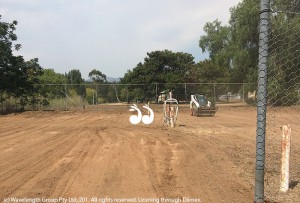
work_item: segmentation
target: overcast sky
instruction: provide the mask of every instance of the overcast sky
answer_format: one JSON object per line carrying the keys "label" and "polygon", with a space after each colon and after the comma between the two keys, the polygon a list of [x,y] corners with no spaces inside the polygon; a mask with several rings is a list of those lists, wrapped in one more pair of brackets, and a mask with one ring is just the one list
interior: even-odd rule
{"label": "overcast sky", "polygon": [[33,58],[39,58],[39,64],[44,68],[51,68],[60,73],[65,73],[72,69],[79,69],[86,80],[90,71],[95,68],[101,71],[109,77],[122,77],[128,69],[132,70],[139,62],[143,62],[147,52],[167,49],[176,52],[186,52],[192,54],[197,62],[208,57],[207,53],[203,54],[198,45],[199,37],[204,34],[203,27],[206,23],[218,19],[227,25],[230,16],[229,8],[237,5],[242,0],[114,0],[0,0],[0,13],[4,22],[18,21],[16,33],[18,37],[18,41],[23,47],[15,55],[23,55],[26,60]]}

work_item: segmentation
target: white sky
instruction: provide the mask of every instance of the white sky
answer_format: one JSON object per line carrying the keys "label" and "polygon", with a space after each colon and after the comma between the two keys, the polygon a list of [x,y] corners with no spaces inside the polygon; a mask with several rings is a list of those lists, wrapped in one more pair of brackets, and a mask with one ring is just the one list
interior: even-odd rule
{"label": "white sky", "polygon": [[18,21],[16,33],[18,37],[18,41],[23,47],[15,55],[23,55],[26,60],[33,58],[39,58],[39,64],[44,68],[53,68],[56,72],[65,73],[72,69],[79,69],[86,80],[90,71],[95,68],[110,77],[122,77],[128,69],[132,70],[139,62],[143,62],[147,52],[167,49],[176,52],[186,52],[192,54],[197,62],[208,57],[207,53],[203,54],[198,44],[200,36],[204,34],[203,29],[205,23],[218,19],[227,25],[230,15],[229,9],[243,0],[134,0],[0,0],[0,13],[4,22]]}

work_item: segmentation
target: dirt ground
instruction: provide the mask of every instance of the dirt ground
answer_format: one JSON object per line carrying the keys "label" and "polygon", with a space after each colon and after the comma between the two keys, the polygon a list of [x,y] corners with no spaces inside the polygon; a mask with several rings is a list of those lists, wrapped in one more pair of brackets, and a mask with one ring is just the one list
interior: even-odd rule
{"label": "dirt ground", "polygon": [[[97,111],[29,112],[0,116],[0,200],[4,202],[14,202],[13,198],[23,198],[23,202],[29,201],[44,202],[159,202],[194,202],[254,202],[255,147],[256,131],[256,108],[236,105],[230,106],[220,105],[218,111],[214,117],[191,117],[187,106],[180,107],[177,125],[174,129],[163,125],[162,106],[151,106],[155,113],[155,121],[149,125],[142,124],[132,125],[129,121],[130,113],[126,104],[118,106],[99,106]],[[299,126],[295,126],[297,134],[292,139],[294,148],[292,161],[292,176],[293,186],[288,193],[284,194],[279,193],[279,185],[275,185],[280,178],[280,162],[269,160],[268,165],[272,167],[266,171],[266,198],[273,202],[300,202],[300,159],[298,155],[300,151],[300,145]],[[275,157],[280,154],[280,145],[272,153]]]}

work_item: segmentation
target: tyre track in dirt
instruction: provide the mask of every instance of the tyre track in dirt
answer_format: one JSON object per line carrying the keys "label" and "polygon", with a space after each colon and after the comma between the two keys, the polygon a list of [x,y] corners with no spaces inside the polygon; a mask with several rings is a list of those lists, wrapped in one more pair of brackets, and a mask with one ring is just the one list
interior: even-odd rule
{"label": "tyre track in dirt", "polygon": [[174,187],[176,187],[176,178],[172,172],[173,149],[172,145],[166,140],[160,138],[161,134],[161,130],[157,130],[151,133],[147,133],[147,128],[142,129],[136,130],[135,133],[129,132],[130,137],[126,136],[127,140],[129,137],[132,143],[131,145],[131,149],[137,156],[139,163],[143,163],[143,169],[147,174],[147,178],[151,184],[153,190],[152,195],[154,197],[177,197],[177,194],[173,194],[174,190]]}
{"label": "tyre track in dirt", "polygon": [[[243,199],[252,199],[251,185],[242,178],[237,164],[240,157],[233,157],[234,148],[228,148],[233,139],[226,140],[228,136],[233,136],[224,123],[215,125],[212,119],[193,118],[181,115],[180,125],[173,129],[162,126],[160,113],[156,113],[156,121],[151,125],[138,125],[134,126],[129,123],[129,115],[125,113],[114,114],[108,113],[83,112],[77,113],[37,114],[35,123],[35,114],[15,115],[19,129],[16,136],[11,130],[12,137],[5,133],[5,141],[2,136],[7,127],[0,126],[0,140],[4,140],[0,144],[0,149],[7,147],[10,143],[16,146],[0,155],[0,176],[4,181],[0,182],[0,198],[9,196],[26,197],[92,197],[131,198],[135,197],[150,198],[182,198],[186,197],[199,198],[203,202],[248,202]],[[27,125],[22,128],[22,120]],[[3,116],[0,120],[8,122]],[[248,143],[246,137],[242,142]],[[204,128],[200,125],[209,125]]]}
{"label": "tyre track in dirt", "polygon": [[[55,148],[50,148],[52,149],[47,150],[39,155],[27,160],[22,163],[18,164],[12,168],[9,168],[8,170],[1,174],[1,190],[7,190],[2,194],[7,196],[11,194],[37,175],[39,174],[39,172],[52,165],[51,159],[58,159],[62,155],[61,151],[56,151]],[[66,142],[62,142],[59,144],[57,144],[53,147],[60,146],[60,147]],[[35,150],[34,153],[32,150],[32,154],[34,154]]]}
{"label": "tyre track in dirt", "polygon": [[[55,125],[59,124],[54,124],[51,129],[47,135],[47,131],[43,133],[46,136],[39,136],[42,137],[47,137],[43,139],[36,141],[35,135],[41,135],[41,129],[36,127],[32,127],[30,131],[29,128],[18,129],[18,131],[21,131],[31,139],[33,137],[34,142],[30,143],[25,141],[22,146],[24,148],[18,148],[17,150],[13,150],[13,152],[18,152],[18,155],[14,156],[16,154],[4,154],[1,157],[2,162],[1,174],[0,178],[1,184],[0,191],[6,191],[0,194],[6,196],[13,193],[17,190],[21,189],[21,186],[26,185],[37,176],[39,176],[41,171],[43,171],[54,163],[60,157],[61,157],[77,143],[78,143],[80,137],[78,137],[82,131],[71,133],[64,137],[64,132],[58,134],[53,136],[51,132],[56,129]],[[80,124],[77,124],[78,128],[81,128]],[[39,127],[40,122],[37,122]],[[23,158],[25,154],[26,159]],[[65,131],[66,133],[69,129]]]}
{"label": "tyre track in dirt", "polygon": [[91,141],[87,138],[83,132],[78,134],[79,138],[77,142],[72,147],[72,148],[65,153],[63,157],[60,158],[49,167],[41,172],[40,176],[47,177],[42,179],[32,180],[30,184],[22,186],[28,189],[28,195],[35,196],[41,194],[52,197],[62,196],[68,188],[69,182],[73,180],[78,173],[78,169],[81,164],[81,160],[85,160],[88,154],[89,150],[92,146]]}

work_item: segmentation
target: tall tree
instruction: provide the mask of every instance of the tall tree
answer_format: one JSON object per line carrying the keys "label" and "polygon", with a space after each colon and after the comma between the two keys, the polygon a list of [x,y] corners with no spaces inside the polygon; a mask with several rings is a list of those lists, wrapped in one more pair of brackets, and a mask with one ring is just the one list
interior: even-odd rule
{"label": "tall tree", "polygon": [[[13,21],[12,23],[8,23],[0,21],[0,101],[2,104],[5,99],[13,96],[20,99],[19,100],[23,107],[29,100],[29,98],[34,96],[34,93],[37,87],[36,85],[39,81],[38,80],[38,76],[42,73],[42,69],[38,63],[38,59],[33,59],[27,62],[25,62],[22,56],[14,56],[12,51],[21,49],[21,44],[13,44],[17,39],[17,35],[14,33],[16,29],[17,21]],[[1,21],[1,14],[0,19]],[[3,104],[2,109],[3,111]]]}
{"label": "tall tree", "polygon": [[226,82],[228,77],[226,74],[227,73],[226,71],[224,72],[220,67],[215,65],[212,60],[207,59],[203,61],[201,61],[193,66],[188,74],[189,82],[202,83],[217,83]]}
{"label": "tall tree", "polygon": [[[13,21],[12,23],[8,23],[0,21],[0,101],[2,103],[8,95],[4,95],[5,92],[12,92],[16,86],[15,81],[16,83],[16,77],[15,77],[18,71],[18,70],[13,68],[12,66],[13,62],[18,63],[21,61],[23,62],[23,58],[19,57],[18,58],[14,57],[12,53],[14,49],[18,50],[21,46],[17,44],[13,44],[17,39],[17,37],[15,33],[14,33],[16,29],[17,21]],[[1,20],[1,14],[0,16],[0,20]],[[2,111],[3,109],[3,104],[2,106]]]}
{"label": "tall tree", "polygon": [[162,51],[155,51],[148,53],[146,58],[144,59],[144,63],[138,63],[136,67],[132,70],[130,70],[126,73],[122,79],[123,84],[124,83],[181,83],[185,82],[186,76],[188,72],[194,64],[194,58],[191,54],[180,52],[175,53],[168,50]]}
{"label": "tall tree", "polygon": [[38,58],[34,58],[29,61],[25,62],[18,67],[21,69],[17,87],[15,90],[15,96],[19,98],[20,98],[20,102],[23,107],[28,103],[29,103],[33,106],[40,101],[36,99],[36,98],[40,88],[39,82],[39,76],[42,75],[43,71],[42,67],[40,66],[38,62]]}
{"label": "tall tree", "polygon": [[63,74],[57,73],[53,70],[55,69],[45,69],[44,68],[43,73],[39,78],[40,82],[43,84],[64,84],[66,80],[65,75]]}
{"label": "tall tree", "polygon": [[230,28],[227,26],[222,26],[220,21],[216,20],[215,21],[206,23],[203,29],[205,33],[205,35],[201,36],[199,41],[199,45],[202,50],[202,52],[209,52],[210,59],[212,60],[214,64],[218,66],[224,70],[228,69],[230,65],[230,57],[229,53],[230,49],[229,50],[230,40]]}
{"label": "tall tree", "polygon": [[193,67],[192,74],[189,74],[193,77],[197,77],[197,82],[229,82],[230,79],[228,75],[230,70],[232,58],[231,50],[230,45],[231,41],[231,34],[229,26],[222,26],[220,21],[216,20],[215,21],[206,23],[204,27],[205,35],[201,36],[199,41],[199,45],[203,52],[209,52],[210,59],[200,62]]}
{"label": "tall tree", "polygon": [[98,83],[103,83],[107,81],[107,76],[104,74],[99,70],[93,69],[94,70],[90,71],[88,76],[95,82]]}
{"label": "tall tree", "polygon": [[[57,73],[53,70],[55,69],[45,69],[44,68],[43,73],[39,78],[41,85],[40,93],[45,97],[50,99],[58,97],[60,97],[63,95],[62,90],[65,87],[61,86],[66,83],[66,79],[64,74]],[[56,85],[48,85],[50,84],[58,84]]]}
{"label": "tall tree", "polygon": [[252,82],[256,83],[257,79],[258,50],[259,32],[258,33],[259,20],[259,16],[260,0],[244,0],[235,7],[231,8],[230,12],[231,14],[230,21],[231,37],[230,50],[231,48],[232,57],[231,82]]}
{"label": "tall tree", "polygon": [[74,84],[71,86],[65,86],[64,91],[62,91],[67,97],[70,93],[70,89],[71,90],[75,91],[78,95],[83,95],[81,96],[85,97],[85,89],[83,85],[81,85],[84,81],[81,74],[80,70],[76,69],[72,69],[67,73],[65,73],[65,78],[67,79],[67,83],[70,84]]}
{"label": "tall tree", "polygon": [[[259,0],[244,0],[236,6],[230,9],[231,18],[230,16],[229,26],[222,26],[218,19],[211,23],[207,23],[204,27],[205,35],[200,37],[199,45],[202,49],[202,51],[208,51],[210,54],[210,59],[214,64],[218,70],[224,72],[224,82],[242,83],[243,82],[256,83],[257,79],[258,46],[258,41],[259,35],[258,31],[259,15]],[[257,87],[255,85],[249,86],[249,90],[253,90]],[[239,89],[232,89],[229,91],[237,92]]]}
{"label": "tall tree", "polygon": [[139,95],[139,98],[144,97],[151,97],[155,96],[155,87],[156,83],[169,83],[164,86],[160,86],[160,91],[167,89],[173,89],[177,91],[181,91],[174,89],[176,86],[175,83],[182,83],[187,82],[188,77],[188,73],[194,64],[194,58],[191,54],[180,52],[173,52],[169,50],[165,50],[161,51],[155,51],[148,53],[146,58],[144,59],[144,63],[138,63],[136,67],[128,71],[121,80],[121,83],[138,84],[148,84],[138,87],[131,86],[131,92],[135,92],[136,94],[130,97],[137,97],[135,95]]}
{"label": "tall tree", "polygon": [[67,74],[66,72],[65,76],[67,80],[68,84],[80,84],[84,81],[83,80],[80,70],[76,69],[74,69],[70,70]]}
{"label": "tall tree", "polygon": [[300,42],[300,15],[299,17],[300,9],[300,5],[299,1],[291,0],[278,0],[272,2],[272,9],[274,12],[271,16],[271,25],[269,46],[268,69],[268,97],[270,102],[274,105],[293,105],[298,103],[300,99],[299,88],[300,90],[300,74],[299,70],[300,58],[299,52],[300,48],[299,40]]}

